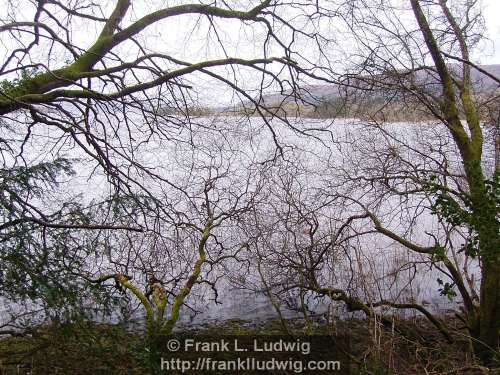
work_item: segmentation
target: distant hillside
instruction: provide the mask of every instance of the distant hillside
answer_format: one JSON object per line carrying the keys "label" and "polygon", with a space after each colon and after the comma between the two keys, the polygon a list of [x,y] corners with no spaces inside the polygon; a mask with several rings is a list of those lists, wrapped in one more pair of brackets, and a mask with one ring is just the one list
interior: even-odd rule
{"label": "distant hillside", "polygon": [[[301,96],[307,101],[311,101],[312,103],[326,99],[340,97],[345,95],[346,91],[353,91],[354,89],[350,89],[337,84],[322,84],[318,85],[312,85],[304,87],[301,91]],[[491,78],[476,69],[471,68],[471,79],[475,87],[479,91],[485,91],[496,90],[500,85]],[[289,92],[282,93],[278,93],[267,95],[264,98],[267,104],[276,104],[282,101],[292,100]],[[424,83],[429,85],[438,84],[438,76],[432,76],[429,72],[422,71],[417,74],[416,79],[417,83]],[[480,68],[495,76],[500,78],[500,64],[482,65]],[[363,78],[350,77],[345,79],[345,83],[350,86],[364,86],[368,88],[368,85]],[[460,73],[460,65],[452,66],[452,69],[458,77]],[[390,80],[392,75],[388,74],[384,80]]]}
{"label": "distant hillside", "polygon": [[[384,107],[382,115],[397,120],[412,120],[416,118],[421,119],[423,110],[416,105],[414,114],[410,113],[397,99],[393,99],[389,106],[385,106],[387,99],[386,94],[381,87],[375,87],[369,82],[375,78],[387,87],[401,82],[401,73],[394,74],[389,73],[375,77],[351,76],[344,79],[341,84],[322,84],[306,86],[299,90],[301,101],[297,102],[296,97],[289,92],[266,94],[263,99],[266,106],[288,113],[293,113],[299,111],[301,116],[312,117],[363,117],[363,113],[373,113],[378,111],[378,106]],[[477,95],[484,95],[500,89],[498,82],[473,67],[471,73],[471,79]],[[421,71],[406,77],[408,81],[412,80],[416,85],[424,87],[428,90],[439,93],[441,89],[438,76],[427,71]],[[494,76],[500,77],[500,64],[483,65],[479,67]],[[451,70],[460,78],[461,65],[452,65]],[[235,108],[237,112],[245,109]],[[249,102],[249,108],[253,107]]]}

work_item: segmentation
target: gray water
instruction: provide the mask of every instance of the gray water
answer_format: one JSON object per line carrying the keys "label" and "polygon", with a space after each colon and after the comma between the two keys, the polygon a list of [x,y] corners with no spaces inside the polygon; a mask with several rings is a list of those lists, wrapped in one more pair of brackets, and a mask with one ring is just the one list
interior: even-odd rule
{"label": "gray water", "polygon": [[[197,119],[199,123],[210,128],[199,127],[193,144],[154,138],[134,150],[134,159],[153,169],[156,173],[183,188],[194,198],[192,202],[185,202],[178,190],[146,176],[140,180],[153,192],[163,197],[199,225],[204,219],[196,210],[201,192],[199,185],[206,176],[206,171],[215,165],[228,171],[228,176],[220,181],[221,204],[230,205],[230,192],[244,188],[245,180],[259,175],[252,168],[275,154],[276,148],[261,120],[256,119],[246,120],[224,117],[219,119]],[[311,187],[330,185],[341,167],[354,172],[367,167],[363,159],[367,151],[376,153],[377,147],[388,147],[383,142],[397,145],[397,141],[385,139],[366,131],[367,125],[354,120],[328,121],[297,121],[296,127],[330,130],[326,132],[311,131],[317,138],[301,137],[285,126],[277,124],[275,128],[280,142],[293,150],[289,156],[300,162],[306,172],[296,178]],[[411,262],[419,259],[386,238],[366,236],[356,245],[363,257],[360,261],[369,271],[364,285],[359,285],[352,291],[371,303],[383,298],[422,302],[431,312],[446,313],[457,309],[461,300],[450,301],[439,293],[436,279],[443,276],[438,270],[420,266],[409,285],[402,277],[392,280],[382,276],[394,268],[399,255]],[[187,301],[194,309],[183,308],[178,326],[194,326],[209,322],[237,319],[259,321],[278,317],[277,313],[265,293],[256,291],[254,285],[259,283],[253,264],[249,269],[251,283],[246,290],[236,286],[224,276],[218,284],[220,304],[215,304],[210,289],[205,286],[196,286]],[[79,150],[69,146],[58,149],[57,154],[81,159],[77,164],[77,174],[60,189],[61,196],[81,195],[81,199],[88,202],[106,194],[110,189],[106,177],[100,172],[94,170],[95,163]],[[125,253],[113,253],[88,261],[88,272],[97,275],[110,272],[123,272],[116,268],[115,261],[131,255],[148,262],[161,262],[156,265],[167,273],[174,273],[196,254],[188,249],[183,254],[173,253],[178,267],[160,263],[168,258],[151,251],[147,242]],[[440,144],[453,168],[460,169],[455,149],[444,128],[437,125],[400,123],[389,125],[390,133],[396,138],[417,145],[423,140],[441,142],[437,135],[450,142],[445,145]],[[408,237],[425,246],[431,245],[431,238],[424,232],[431,231],[439,234],[438,222],[429,212],[422,212]],[[57,130],[35,129],[28,154],[34,162],[54,153],[47,141],[47,135],[57,136]],[[319,314],[329,313],[341,318],[350,316],[341,303],[334,303],[310,296],[308,306],[310,313]],[[12,313],[16,314],[35,308],[36,303],[25,306],[3,299],[0,304],[0,315],[5,323]],[[386,228],[401,232],[401,227],[389,212],[399,204],[397,200],[387,199],[377,209],[382,216],[387,217]],[[229,248],[236,245],[240,236],[235,226],[218,233]],[[131,325],[141,325],[145,313],[133,298],[130,308]],[[346,194],[370,200],[375,198],[355,186],[345,186]],[[282,314],[286,317],[296,317],[302,314],[281,304]],[[335,284],[345,288],[347,280],[343,280],[341,271],[335,278]],[[140,262],[132,265],[131,270],[139,275],[136,279],[141,283]],[[490,153],[485,152],[485,170],[491,167]],[[191,135],[180,129],[177,138],[182,140]],[[109,320],[114,322],[123,317],[117,312]],[[477,266],[471,265],[471,273],[478,274]],[[222,277],[228,271],[217,269]],[[341,214],[347,214],[350,209],[343,208]],[[354,147],[361,139],[363,147]],[[412,159],[411,150],[403,150]],[[431,153],[420,157],[440,156]],[[414,314],[406,311],[398,311],[399,314]],[[42,206],[47,202],[31,202]],[[116,136],[109,141],[116,145]],[[140,139],[141,133],[138,128],[136,136]],[[115,154],[116,161],[120,159],[119,154]],[[340,261],[339,268],[346,266]]]}

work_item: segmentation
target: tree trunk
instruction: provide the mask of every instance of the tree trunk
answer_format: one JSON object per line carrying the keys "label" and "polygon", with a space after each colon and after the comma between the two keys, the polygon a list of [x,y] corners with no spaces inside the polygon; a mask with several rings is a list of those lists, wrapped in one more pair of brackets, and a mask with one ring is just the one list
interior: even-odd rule
{"label": "tree trunk", "polygon": [[474,345],[476,353],[483,362],[488,365],[500,364],[499,345],[500,319],[500,269],[498,262],[487,266],[483,266],[483,271],[481,285],[481,299],[479,323],[479,334],[477,338],[479,341]]}
{"label": "tree trunk", "polygon": [[[470,191],[470,204],[471,216],[463,219],[476,231],[478,238],[478,251],[481,261],[481,284],[479,316],[475,315],[471,317],[470,327],[471,335],[474,339],[474,348],[477,355],[485,364],[490,365],[500,362],[499,353],[500,315],[500,238],[499,234],[500,226],[497,217],[497,208],[496,197],[488,190],[481,165],[483,142],[483,135],[476,105],[471,95],[469,71],[469,67],[464,65],[464,75],[460,84],[454,85],[452,78],[435,37],[421,6],[419,0],[410,0],[413,12],[432,58],[434,62],[442,84],[442,96],[440,105],[445,123],[459,148]],[[441,6],[461,47],[462,57],[468,61],[468,53],[466,39],[446,5],[446,1],[441,1]],[[470,135],[465,131],[460,116],[460,111],[456,95],[459,89],[462,107],[469,130]],[[498,178],[498,170],[494,174]]]}
{"label": "tree trunk", "polygon": [[471,195],[473,216],[472,223],[477,232],[479,241],[479,253],[481,257],[481,268],[482,274],[481,283],[479,316],[472,333],[476,340],[474,345],[476,353],[485,364],[491,365],[500,363],[499,349],[500,325],[500,238],[499,233],[500,227],[497,217],[497,204],[493,193],[488,192],[479,160],[471,163],[465,163]]}

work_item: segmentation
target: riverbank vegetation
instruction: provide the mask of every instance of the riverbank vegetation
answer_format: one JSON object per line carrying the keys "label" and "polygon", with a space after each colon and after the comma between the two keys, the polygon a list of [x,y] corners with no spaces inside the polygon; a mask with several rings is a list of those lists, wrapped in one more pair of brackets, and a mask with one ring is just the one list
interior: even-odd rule
{"label": "riverbank vegetation", "polygon": [[[485,367],[476,361],[464,330],[458,330],[453,344],[449,344],[442,336],[435,334],[435,329],[422,318],[410,319],[403,322],[412,335],[404,337],[383,329],[377,322],[357,320],[328,322],[323,318],[315,318],[312,329],[304,319],[288,319],[286,323],[292,335],[299,335],[302,340],[307,340],[307,335],[349,336],[349,347],[345,348],[351,358],[350,373],[354,375],[415,375],[424,373],[465,375],[474,374],[482,375],[499,373]],[[30,375],[49,374],[73,374],[77,375],[98,374],[143,374],[148,371],[144,361],[146,347],[144,337],[136,333],[128,331],[122,326],[114,326],[81,321],[68,324],[55,324],[41,328],[30,337],[14,337],[0,341],[0,370],[4,374]],[[285,335],[280,320],[269,319],[265,321],[255,322],[240,320],[206,323],[200,326],[176,332],[187,337],[205,336],[212,337],[250,335]],[[447,324],[460,326],[460,322],[450,317]]]}

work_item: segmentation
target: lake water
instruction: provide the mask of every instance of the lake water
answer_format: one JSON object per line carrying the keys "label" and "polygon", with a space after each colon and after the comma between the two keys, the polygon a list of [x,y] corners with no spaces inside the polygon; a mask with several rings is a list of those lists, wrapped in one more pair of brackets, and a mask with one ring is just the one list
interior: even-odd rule
{"label": "lake water", "polygon": [[[110,250],[89,257],[84,272],[91,276],[119,272],[132,275],[139,286],[144,287],[147,275],[152,272],[169,287],[180,287],[196,257],[197,232],[192,227],[202,227],[206,219],[205,190],[212,180],[215,188],[209,191],[209,203],[216,214],[244,212],[228,219],[214,231],[218,241],[211,240],[207,245],[209,261],[232,255],[212,268],[204,266],[203,279],[217,283],[220,304],[215,304],[213,291],[205,284],[195,285],[181,316],[180,325],[192,325],[229,319],[260,320],[276,317],[277,313],[265,293],[261,278],[257,274],[256,249],[260,249],[261,268],[281,300],[284,317],[301,315],[294,307],[300,305],[298,296],[285,291],[295,278],[286,273],[286,263],[299,260],[308,238],[304,219],[316,216],[323,237],[338,229],[349,217],[360,212],[360,202],[378,214],[385,227],[422,246],[432,246],[434,239],[428,232],[442,240],[447,233],[428,208],[429,204],[422,196],[403,200],[379,184],[369,184],[370,173],[377,174],[381,165],[389,176],[396,176],[399,168],[406,168],[405,173],[419,173],[420,169],[441,167],[446,162],[446,169],[460,181],[461,168],[453,142],[442,126],[430,124],[389,124],[382,129],[354,120],[331,121],[295,120],[291,123],[295,130],[280,123],[272,123],[275,139],[263,120],[221,117],[217,119],[195,119],[188,127],[165,123],[166,133],[149,133],[138,121],[131,128],[95,129],[104,141],[99,141],[114,165],[129,166],[122,177],[131,183],[125,190],[150,194],[162,202],[159,225],[152,217],[136,215],[134,224],[148,226],[147,234],[116,235]],[[332,252],[319,273],[324,286],[341,288],[370,303],[383,299],[422,303],[432,312],[445,313],[458,308],[460,299],[449,300],[439,292],[438,278],[446,280],[446,276],[423,256],[409,252],[388,238],[374,233],[366,233]],[[76,175],[62,183],[55,195],[31,202],[41,207],[61,206],[61,199],[77,195],[83,204],[111,193],[114,188],[93,160],[69,139],[65,144],[56,140],[62,138],[58,130],[35,127],[25,155],[28,163],[64,156],[79,159],[75,164]],[[349,316],[342,303],[329,301],[309,293],[305,295],[307,309],[316,314],[331,313],[341,318]],[[477,264],[470,263],[456,252],[462,240],[458,232],[449,237],[455,249],[454,259],[460,267],[466,266],[479,283]],[[257,207],[258,223],[263,226],[256,241],[246,207],[251,203]],[[132,323],[140,324],[144,311],[132,297],[127,312]],[[0,305],[0,315],[7,319],[10,311],[19,312],[26,308],[4,299]],[[485,149],[485,170],[491,169],[493,153]],[[369,230],[369,222],[362,220],[350,232]],[[238,254],[241,244],[251,241],[253,250]],[[279,219],[289,211],[292,231]],[[397,188],[412,190],[407,179]],[[124,316],[117,312],[110,320],[119,321]],[[308,212],[301,218],[294,217],[301,209]],[[96,241],[102,250],[105,243],[96,236]],[[295,243],[289,242],[294,231]]]}

